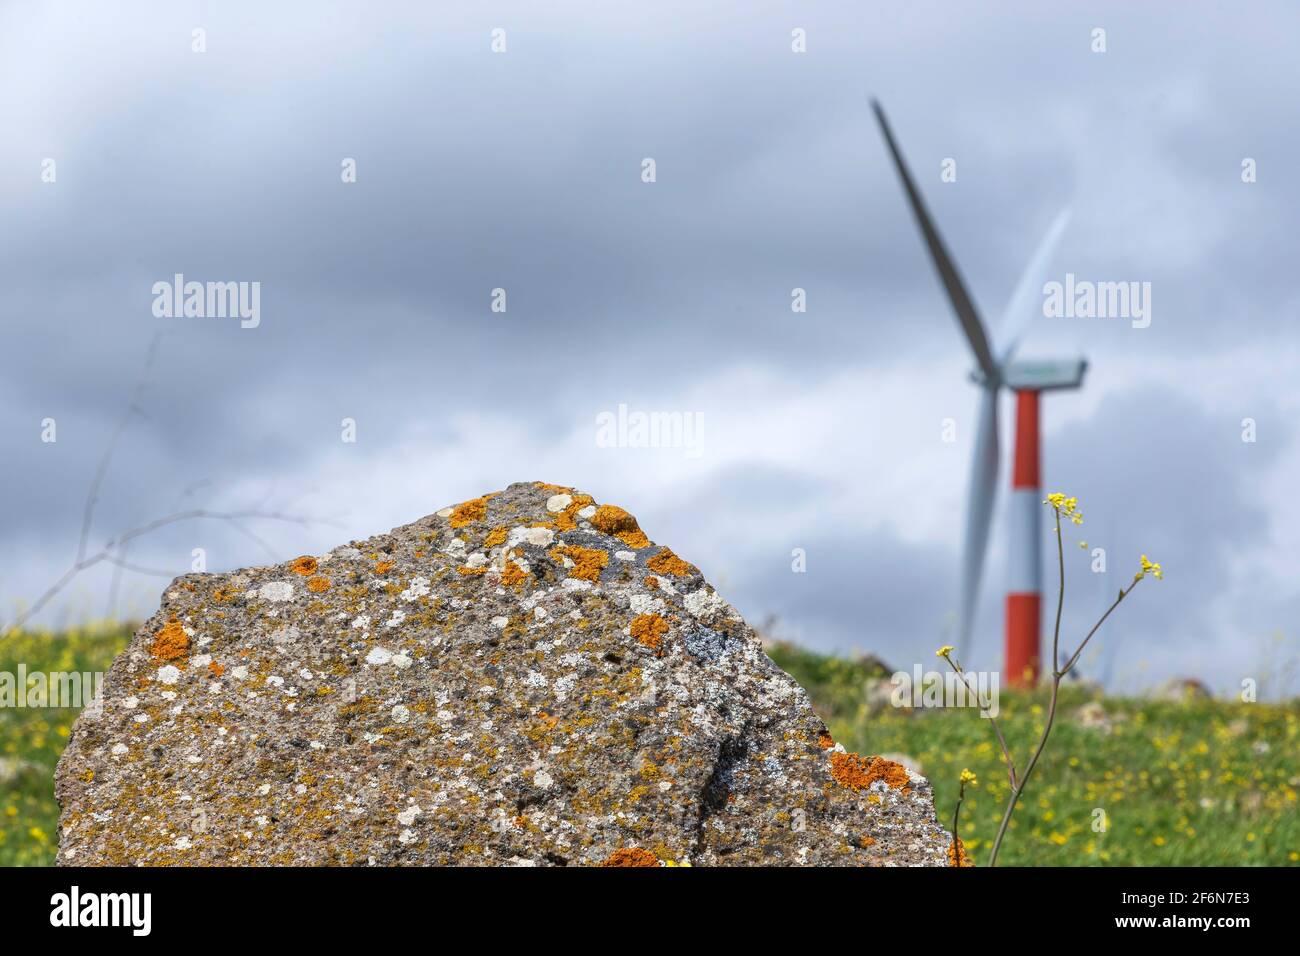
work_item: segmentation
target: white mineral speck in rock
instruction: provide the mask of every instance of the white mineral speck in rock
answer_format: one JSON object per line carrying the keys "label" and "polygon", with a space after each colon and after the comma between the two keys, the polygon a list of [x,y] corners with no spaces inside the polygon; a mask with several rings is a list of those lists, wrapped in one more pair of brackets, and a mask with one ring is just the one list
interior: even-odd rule
{"label": "white mineral speck in rock", "polygon": [[138,698],[134,696],[129,696],[123,700],[123,706],[127,709],[134,709],[138,706],[139,702]]}
{"label": "white mineral speck in rock", "polygon": [[534,784],[540,788],[545,789],[550,787],[554,781],[550,774],[544,770],[538,770],[534,776]]}
{"label": "white mineral speck in rock", "polygon": [[614,557],[619,560],[625,562],[633,562],[636,560],[636,556],[634,552],[620,550],[614,553]]}
{"label": "white mineral speck in rock", "polygon": [[174,842],[173,846],[177,850],[187,850],[191,848],[191,842],[188,836],[182,836]]}
{"label": "white mineral speck in rock", "polygon": [[401,724],[406,723],[410,717],[410,711],[406,706],[398,704],[391,710],[391,716],[394,722]]}
{"label": "white mineral speck in rock", "polygon": [[409,656],[403,653],[398,653],[393,656],[392,661],[393,665],[398,669],[405,669],[411,666],[413,662]]}
{"label": "white mineral speck in rock", "polygon": [[395,610],[387,621],[382,625],[386,628],[391,628],[399,625],[405,618],[405,612],[401,610]]}
{"label": "white mineral speck in rock", "polygon": [[415,833],[409,829],[404,829],[399,836],[399,842],[404,845],[412,843],[417,839]]}
{"label": "white mineral speck in rock", "polygon": [[412,804],[397,814],[397,818],[400,824],[410,827],[422,813],[422,809],[417,805]]}
{"label": "white mineral speck in rock", "polygon": [[567,494],[556,494],[547,499],[546,506],[547,510],[553,513],[563,511],[571,505],[573,500],[571,495]]}
{"label": "white mineral speck in rock", "polygon": [[272,602],[283,602],[293,599],[294,589],[291,583],[282,581],[264,583],[257,593],[261,599]]}
{"label": "white mineral speck in rock", "polygon": [[499,616],[492,618],[491,622],[494,627],[498,629],[504,629],[508,624],[509,618],[505,616]]}
{"label": "white mineral speck in rock", "polygon": [[380,646],[375,646],[368,652],[365,662],[376,665],[383,665],[388,663],[392,660],[393,652]]}
{"label": "white mineral speck in rock", "polygon": [[596,506],[592,505],[588,505],[578,512],[578,516],[584,520],[588,520],[594,516],[598,510]]}
{"label": "white mineral speck in rock", "polygon": [[368,615],[363,614],[358,616],[351,622],[350,627],[354,629],[360,629],[364,630],[370,626],[370,619]]}
{"label": "white mineral speck in rock", "polygon": [[247,666],[240,665],[233,668],[231,672],[234,678],[242,680],[247,678],[248,673]]}
{"label": "white mineral speck in rock", "polygon": [[639,615],[652,613],[664,606],[662,600],[643,593],[635,593],[630,596],[629,602],[632,613]]}
{"label": "white mineral speck in rock", "polygon": [[454,509],[450,507],[447,507],[436,512],[437,517],[447,518],[452,514]]}
{"label": "white mineral speck in rock", "polygon": [[717,594],[705,588],[701,588],[684,596],[684,604],[687,611],[695,617],[700,617],[729,608],[727,602]]}
{"label": "white mineral speck in rock", "polygon": [[202,654],[191,657],[191,664],[197,669],[206,668],[211,662],[211,655],[206,654]]}
{"label": "white mineral speck in rock", "polygon": [[171,685],[176,684],[180,676],[180,670],[173,665],[165,665],[158,669],[157,678],[160,683],[167,685]]}
{"label": "white mineral speck in rock", "polygon": [[112,748],[111,753],[115,756],[120,756],[128,752],[128,746],[122,743],[117,743]]}
{"label": "white mineral speck in rock", "polygon": [[420,597],[429,594],[430,582],[428,578],[420,576],[416,576],[411,579],[408,587],[400,593],[399,597],[403,600],[408,602],[416,600]]}
{"label": "white mineral speck in rock", "polygon": [[548,547],[554,540],[554,533],[551,529],[543,527],[518,527],[511,529],[507,543],[507,550],[522,543],[542,547]]}

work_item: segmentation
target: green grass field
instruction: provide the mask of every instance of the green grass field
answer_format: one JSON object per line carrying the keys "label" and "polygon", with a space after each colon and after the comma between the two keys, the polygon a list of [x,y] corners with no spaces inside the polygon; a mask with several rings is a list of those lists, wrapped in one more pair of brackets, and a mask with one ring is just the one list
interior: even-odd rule
{"label": "green grass field", "polygon": [[[999,865],[1071,866],[1088,865],[1295,865],[1300,862],[1300,701],[1275,704],[1196,700],[1178,702],[1098,696],[1078,687],[1065,687],[1051,739],[1019,805],[1002,848]],[[804,686],[837,742],[861,754],[904,753],[915,759],[933,784],[941,822],[949,826],[961,770],[969,767],[980,781],[962,806],[960,833],[977,864],[984,863],[1010,789],[1000,751],[988,722],[972,710],[870,708],[865,687],[883,675],[876,665],[822,656],[781,644],[768,652]],[[1042,729],[1049,693],[1001,691],[998,719],[1017,765],[1022,768]],[[1105,815],[1105,832],[1093,830],[1098,809]]]}
{"label": "green grass field", "polygon": [[[53,861],[57,842],[58,807],[53,794],[54,767],[64,747],[77,709],[0,707],[0,866],[50,865]],[[132,627],[125,625],[117,627],[96,627],[53,634],[25,632],[0,636],[0,672],[16,673],[21,662],[29,672],[106,672],[115,655],[128,643]]]}
{"label": "green grass field", "polygon": [[[1294,865],[1300,862],[1300,700],[1285,705],[1208,700],[1178,703],[1129,698],[1097,698],[1077,688],[1068,688],[1051,741],[1017,812],[999,862],[1032,865]],[[866,687],[882,673],[873,665],[819,655],[788,646],[776,646],[771,655],[805,686],[838,743],[861,754],[904,753],[917,760],[934,785],[940,820],[949,825],[959,772],[968,766],[981,781],[963,805],[961,833],[978,864],[983,862],[1009,788],[998,749],[987,722],[971,710],[902,710],[869,708]],[[53,795],[53,772],[75,714],[73,710],[0,708],[0,865],[47,865],[54,859],[58,811]],[[129,626],[84,629],[56,634],[19,633],[0,639],[0,672],[16,673],[19,661],[31,671],[104,671],[129,638]],[[1000,723],[1021,764],[1043,721],[1046,694],[1002,691]],[[1098,808],[1106,814],[1105,832],[1092,828]],[[1079,711],[1087,705],[1097,726],[1085,726]]]}

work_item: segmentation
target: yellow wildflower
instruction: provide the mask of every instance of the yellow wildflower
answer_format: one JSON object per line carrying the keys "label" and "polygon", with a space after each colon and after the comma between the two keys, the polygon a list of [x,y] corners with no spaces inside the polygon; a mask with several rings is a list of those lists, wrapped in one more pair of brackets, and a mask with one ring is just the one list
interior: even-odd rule
{"label": "yellow wildflower", "polygon": [[978,786],[977,775],[968,769],[963,769],[960,778],[962,784],[969,784],[972,786]]}
{"label": "yellow wildflower", "polygon": [[1151,562],[1145,554],[1141,556],[1141,570],[1138,577],[1142,577],[1149,573],[1158,580],[1163,578],[1163,570],[1160,564],[1155,562]]}
{"label": "yellow wildflower", "polygon": [[952,645],[945,645],[937,649],[935,653],[936,657],[946,658],[953,652],[954,648]]}
{"label": "yellow wildflower", "polygon": [[1056,510],[1059,516],[1068,518],[1076,525],[1080,525],[1084,522],[1082,514],[1078,509],[1078,497],[1067,496],[1063,493],[1050,493],[1044,501],[1044,504],[1049,504]]}

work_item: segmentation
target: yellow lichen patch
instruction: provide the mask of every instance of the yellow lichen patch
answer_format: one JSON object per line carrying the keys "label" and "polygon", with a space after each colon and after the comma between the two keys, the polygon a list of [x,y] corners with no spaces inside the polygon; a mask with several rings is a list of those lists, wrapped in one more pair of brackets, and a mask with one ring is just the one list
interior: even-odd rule
{"label": "yellow lichen patch", "polygon": [[471,567],[469,566],[457,566],[457,572],[464,576],[476,576],[485,574],[487,570],[486,566]]}
{"label": "yellow lichen patch", "polygon": [[635,616],[630,627],[631,635],[642,644],[654,650],[658,650],[661,646],[663,637],[668,632],[668,622],[658,614],[643,614]]}
{"label": "yellow lichen patch", "polygon": [[856,791],[867,787],[877,780],[882,780],[889,786],[895,789],[905,787],[909,780],[907,771],[901,764],[878,757],[865,758],[855,753],[836,752],[831,755],[831,775],[842,786]]}
{"label": "yellow lichen patch", "polygon": [[308,590],[314,593],[323,593],[329,589],[331,585],[330,579],[326,577],[317,575],[311,578],[307,581],[307,585]]}
{"label": "yellow lichen patch", "polygon": [[290,570],[295,573],[305,576],[309,576],[315,573],[318,567],[318,563],[315,557],[305,555],[294,560],[290,565]]}
{"label": "yellow lichen patch", "polygon": [[489,548],[498,546],[504,543],[507,539],[507,528],[504,526],[499,526],[491,531],[487,536],[484,542],[484,547]]}
{"label": "yellow lichen patch", "polygon": [[564,545],[552,549],[549,553],[550,557],[563,566],[563,558],[567,557],[573,563],[573,567],[568,569],[570,577],[577,578],[594,582],[599,580],[600,572],[608,565],[609,554],[602,550],[585,548],[574,545]]}
{"label": "yellow lichen patch", "polygon": [[659,865],[658,859],[653,852],[645,849],[632,847],[634,848],[619,848],[600,865],[604,867],[655,867]]}
{"label": "yellow lichen patch", "polygon": [[692,565],[680,558],[670,549],[665,547],[647,561],[647,566],[652,570],[660,574],[683,577],[696,573],[697,569]]}
{"label": "yellow lichen patch", "polygon": [[188,653],[189,645],[189,639],[177,618],[173,616],[169,621],[157,634],[151,648],[151,654],[157,661],[173,661],[184,657]]}
{"label": "yellow lichen patch", "polygon": [[468,500],[456,506],[448,519],[452,528],[460,528],[481,520],[486,516],[486,510],[487,502],[490,496],[484,496]]}
{"label": "yellow lichen patch", "polygon": [[223,603],[233,598],[236,593],[234,589],[224,586],[220,586],[213,591],[212,600],[217,603]]}

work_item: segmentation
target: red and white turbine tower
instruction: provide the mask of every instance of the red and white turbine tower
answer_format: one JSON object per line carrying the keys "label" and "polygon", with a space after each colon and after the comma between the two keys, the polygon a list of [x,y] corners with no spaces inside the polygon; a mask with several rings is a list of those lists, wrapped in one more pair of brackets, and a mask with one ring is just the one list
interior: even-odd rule
{"label": "red and white turbine tower", "polygon": [[1039,395],[1045,391],[1080,387],[1087,364],[1083,358],[1037,361],[1015,360],[1015,353],[1032,317],[1042,314],[1041,281],[1069,217],[1068,210],[1058,214],[1011,295],[1000,330],[1001,342],[997,352],[912,179],[880,105],[873,100],[874,112],[932,259],[978,365],[972,377],[982,388],[969,485],[962,560],[959,656],[969,648],[995,498],[999,464],[998,391],[1005,386],[1016,394],[1016,423],[1010,506],[1008,510],[1010,566],[1005,609],[1005,680],[1016,685],[1036,682],[1040,670],[1041,608],[1042,489],[1040,480]]}

